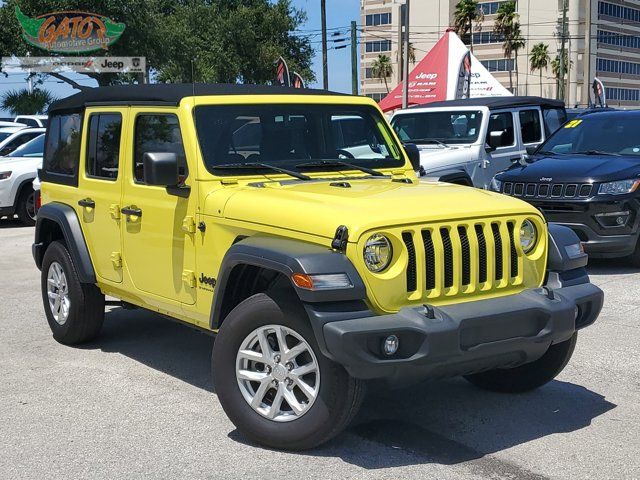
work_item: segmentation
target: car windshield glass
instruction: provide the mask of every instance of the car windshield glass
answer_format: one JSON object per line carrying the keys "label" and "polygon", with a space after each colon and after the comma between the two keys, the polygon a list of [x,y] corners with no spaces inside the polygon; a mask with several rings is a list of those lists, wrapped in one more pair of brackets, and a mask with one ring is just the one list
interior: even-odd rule
{"label": "car windshield glass", "polygon": [[540,147],[540,151],[564,154],[609,155],[625,155],[640,156],[640,119],[639,115],[619,114],[607,114],[603,113],[589,115],[573,119],[565,124]]}
{"label": "car windshield glass", "polygon": [[9,157],[43,157],[45,135],[43,134],[22,145],[7,156]]}
{"label": "car windshield glass", "polygon": [[439,142],[446,144],[472,144],[478,139],[482,118],[482,112],[473,110],[474,111],[442,111],[407,113],[397,115],[392,121],[393,127],[403,142],[421,144],[439,144]]}
{"label": "car windshield glass", "polygon": [[[381,168],[402,166],[404,161],[399,148],[391,139],[391,132],[386,129],[383,119],[375,108],[368,106],[296,104],[198,106],[195,110],[195,122],[202,155],[207,169],[217,175],[251,174],[251,168],[231,169],[228,164],[264,164],[294,171],[322,170],[322,165],[313,162],[339,160],[362,167]],[[255,170],[265,173],[264,167]]]}
{"label": "car windshield glass", "polygon": [[4,132],[0,132],[0,142],[1,142],[10,136],[13,133]]}

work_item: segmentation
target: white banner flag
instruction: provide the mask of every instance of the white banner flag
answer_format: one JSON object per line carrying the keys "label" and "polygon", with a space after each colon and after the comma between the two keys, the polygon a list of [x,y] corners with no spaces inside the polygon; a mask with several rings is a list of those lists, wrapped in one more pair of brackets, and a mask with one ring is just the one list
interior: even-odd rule
{"label": "white banner flag", "polygon": [[2,71],[8,73],[37,72],[48,73],[53,72],[60,73],[65,72],[88,73],[145,73],[146,69],[146,57],[103,57],[49,56],[47,57],[2,57],[2,62],[1,67]]}

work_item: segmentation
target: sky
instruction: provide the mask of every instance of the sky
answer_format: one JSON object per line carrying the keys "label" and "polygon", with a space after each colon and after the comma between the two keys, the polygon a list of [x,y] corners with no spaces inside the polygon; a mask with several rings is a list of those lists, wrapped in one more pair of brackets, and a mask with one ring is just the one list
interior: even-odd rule
{"label": "sky", "polygon": [[[331,49],[333,44],[332,38],[349,38],[351,20],[359,21],[359,8],[360,0],[326,0],[327,8],[327,28],[329,32],[328,70],[329,74],[329,89],[334,91],[351,93],[351,68],[350,47],[337,50]],[[322,87],[322,69],[320,0],[292,0],[293,6],[305,12],[308,18],[295,34],[300,35],[308,35],[315,51],[313,62],[313,68],[317,80],[308,87]],[[10,90],[19,89],[26,86],[25,74],[12,74],[7,77],[0,75],[0,96]],[[58,80],[49,77],[44,85],[56,98],[62,98],[78,92],[69,85]],[[91,86],[96,86],[96,82],[80,74],[68,74],[71,78],[84,85]],[[0,109],[0,117],[9,115]],[[340,33],[334,36],[333,32]],[[138,53],[143,56],[143,51]]]}

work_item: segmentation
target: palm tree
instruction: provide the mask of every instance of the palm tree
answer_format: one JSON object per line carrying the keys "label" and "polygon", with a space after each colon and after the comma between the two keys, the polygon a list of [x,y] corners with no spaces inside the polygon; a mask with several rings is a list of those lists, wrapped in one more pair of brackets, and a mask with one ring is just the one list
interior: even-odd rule
{"label": "palm tree", "polygon": [[416,60],[416,57],[415,48],[412,42],[409,42],[408,47],[408,55],[409,61],[411,64],[415,64]]}
{"label": "palm tree", "polygon": [[[514,63],[516,74],[516,83],[518,75],[517,54],[519,50],[525,47],[525,42],[520,29],[519,16],[516,11],[516,3],[513,1],[508,1],[500,4],[497,11],[497,14],[493,30],[495,34],[501,36],[503,40],[503,49],[505,56],[510,60],[513,56],[515,59]],[[512,71],[509,70],[510,89],[513,91]]]}
{"label": "palm tree", "polygon": [[388,82],[387,80],[393,73],[393,67],[391,62],[391,58],[386,55],[379,55],[377,59],[372,63],[372,73],[374,77],[380,80],[384,81],[385,87],[388,94],[389,92]]}
{"label": "palm tree", "polygon": [[548,45],[541,42],[534,45],[531,50],[530,55],[530,69],[532,73],[538,70],[540,77],[540,94],[542,97],[542,73],[543,69],[547,69],[549,64],[550,58],[548,51]]}
{"label": "palm tree", "polygon": [[469,34],[470,42],[470,49],[473,53],[473,23],[476,22],[476,30],[480,29],[479,23],[483,21],[484,17],[478,5],[478,1],[474,0],[460,0],[456,5],[454,16],[454,27],[457,34],[462,38]]}
{"label": "palm tree", "polygon": [[33,91],[23,88],[19,90],[12,90],[5,93],[0,100],[0,107],[14,115],[32,115],[45,113],[47,108],[55,99],[51,92],[45,89],[35,88]]}

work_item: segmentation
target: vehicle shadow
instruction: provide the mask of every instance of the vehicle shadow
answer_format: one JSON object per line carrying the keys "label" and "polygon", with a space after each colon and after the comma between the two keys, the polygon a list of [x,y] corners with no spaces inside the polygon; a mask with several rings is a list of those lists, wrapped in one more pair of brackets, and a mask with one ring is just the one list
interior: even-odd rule
{"label": "vehicle shadow", "polygon": [[602,259],[591,259],[590,257],[587,267],[588,273],[594,275],[625,275],[640,272],[640,268],[632,267],[628,258]]}
{"label": "vehicle shadow", "polygon": [[[482,459],[479,468],[498,468],[494,465],[483,464],[499,461],[487,455],[554,434],[575,431],[589,426],[592,420],[616,407],[599,394],[571,382],[555,381],[533,392],[516,395],[498,394],[477,389],[463,379],[458,378],[435,382],[424,383],[407,389],[391,390],[370,385],[369,392],[357,417],[345,433],[326,445],[300,455],[340,457],[346,462],[368,469],[431,463],[447,465]],[[122,354],[134,360],[199,388],[215,393],[212,383],[210,360],[213,338],[148,311],[113,308],[107,312],[103,332],[99,339],[84,348],[98,348],[106,352]],[[236,429],[228,434],[235,441],[251,445]],[[522,477],[522,472],[513,471],[514,478]],[[500,464],[501,469],[517,468]]]}
{"label": "vehicle shadow", "polygon": [[11,228],[30,228],[30,226],[22,224],[17,218],[13,218],[3,217],[1,218],[0,219],[0,229]]}

